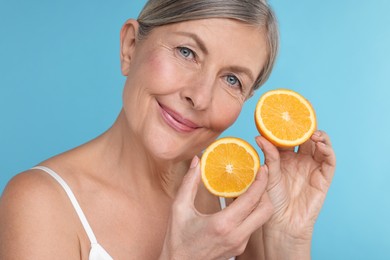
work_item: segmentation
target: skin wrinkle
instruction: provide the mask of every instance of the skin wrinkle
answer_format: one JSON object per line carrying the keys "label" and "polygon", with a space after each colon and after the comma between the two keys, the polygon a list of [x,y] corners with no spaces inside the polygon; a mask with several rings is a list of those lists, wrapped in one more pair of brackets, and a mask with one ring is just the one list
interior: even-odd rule
{"label": "skin wrinkle", "polygon": [[[144,153],[144,149],[137,149],[137,147],[139,147],[138,143],[133,141],[129,141],[132,143],[131,147],[138,150],[142,153],[142,157],[144,157],[149,163],[145,164],[148,166],[147,172],[150,172],[152,176],[156,176],[160,178],[159,170],[158,167],[152,167],[156,165],[157,165],[155,160],[153,158],[152,159],[148,153]],[[119,153],[118,158],[125,158],[128,153],[128,144],[129,140],[123,140],[121,143],[121,148]],[[133,169],[130,170],[133,172],[142,172],[133,168]],[[153,182],[159,185],[160,182],[154,182],[156,181]],[[155,178],[151,178],[151,180],[155,180]],[[127,126],[125,129],[129,129]],[[151,185],[153,186],[152,182]],[[169,194],[169,192],[166,193]]]}

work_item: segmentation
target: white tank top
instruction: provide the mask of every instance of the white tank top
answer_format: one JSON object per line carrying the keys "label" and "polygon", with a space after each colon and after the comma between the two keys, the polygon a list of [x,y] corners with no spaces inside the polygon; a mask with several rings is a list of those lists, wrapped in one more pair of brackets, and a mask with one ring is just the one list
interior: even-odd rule
{"label": "white tank top", "polygon": [[52,170],[46,167],[42,166],[36,166],[31,169],[36,169],[41,170],[46,172],[54,178],[63,188],[67,194],[74,208],[79,217],[82,224],[91,243],[91,247],[89,255],[89,260],[114,260],[98,242],[79,204],[72,191],[65,181],[56,173]]}

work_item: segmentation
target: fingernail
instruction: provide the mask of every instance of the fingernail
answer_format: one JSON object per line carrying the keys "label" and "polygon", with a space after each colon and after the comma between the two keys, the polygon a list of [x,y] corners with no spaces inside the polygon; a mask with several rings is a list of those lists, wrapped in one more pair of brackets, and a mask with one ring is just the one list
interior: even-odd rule
{"label": "fingernail", "polygon": [[258,145],[262,148],[263,145],[259,136],[254,138],[256,139],[255,140]]}
{"label": "fingernail", "polygon": [[313,135],[317,136],[315,137],[320,137],[321,136],[321,132],[319,131],[315,131]]}
{"label": "fingernail", "polygon": [[191,162],[190,167],[190,168],[194,168],[198,165],[199,161],[199,160],[198,156],[194,156],[194,157]]}

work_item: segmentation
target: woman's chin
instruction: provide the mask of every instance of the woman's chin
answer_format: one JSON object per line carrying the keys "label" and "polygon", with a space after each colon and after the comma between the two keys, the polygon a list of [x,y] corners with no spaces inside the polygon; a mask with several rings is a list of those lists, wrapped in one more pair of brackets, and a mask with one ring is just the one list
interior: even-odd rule
{"label": "woman's chin", "polygon": [[170,138],[165,136],[166,137],[154,138],[145,138],[144,141],[145,147],[151,157],[157,160],[166,161],[173,161],[185,159],[192,156],[186,153],[193,149],[185,149],[184,144],[178,140],[174,140],[174,138]]}

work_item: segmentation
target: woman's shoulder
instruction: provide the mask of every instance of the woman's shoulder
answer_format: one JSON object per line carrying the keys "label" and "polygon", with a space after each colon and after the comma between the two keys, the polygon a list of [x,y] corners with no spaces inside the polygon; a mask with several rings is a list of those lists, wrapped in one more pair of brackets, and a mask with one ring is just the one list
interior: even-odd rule
{"label": "woman's shoulder", "polygon": [[[77,231],[74,225],[71,214],[68,207],[64,201],[64,193],[54,179],[44,172],[37,170],[28,170],[14,176],[9,182],[5,188],[0,198],[0,245],[0,256],[11,249],[15,249],[10,254],[15,254],[23,258],[23,251],[35,252],[39,257],[39,251],[44,246],[63,246],[66,248],[70,241],[77,244]],[[12,241],[12,246],[6,244]]]}
{"label": "woman's shoulder", "polygon": [[[48,174],[40,170],[30,169],[14,176],[6,186],[0,199],[0,208],[1,216],[5,216],[11,218],[18,219],[21,223],[36,222],[45,219],[46,226],[51,223],[55,224],[58,221],[65,220],[65,216],[69,214],[67,208],[64,198],[65,193],[55,180]],[[0,221],[4,221],[2,217]]]}
{"label": "woman's shoulder", "polygon": [[50,175],[40,170],[34,169],[30,169],[16,175],[9,181],[4,190],[1,201],[8,201],[14,204],[22,202],[30,202],[24,206],[32,205],[31,206],[38,202],[41,208],[47,206],[48,203],[53,202],[60,198],[57,186],[54,179]]}

